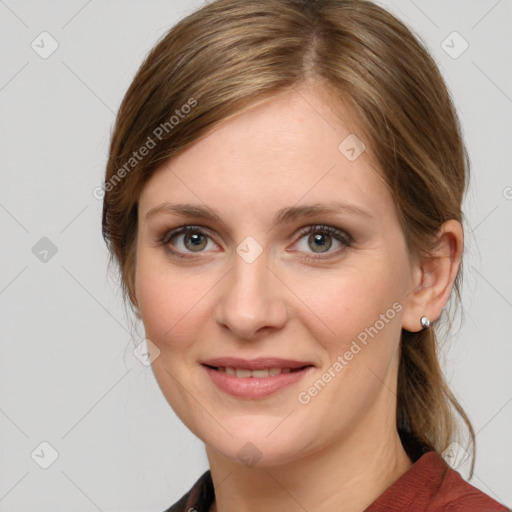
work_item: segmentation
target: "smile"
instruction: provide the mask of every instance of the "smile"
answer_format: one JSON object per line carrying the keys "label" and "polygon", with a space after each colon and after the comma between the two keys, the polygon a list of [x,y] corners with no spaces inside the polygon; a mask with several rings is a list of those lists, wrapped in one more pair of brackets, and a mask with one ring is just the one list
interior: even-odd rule
{"label": "smile", "polygon": [[241,368],[225,367],[217,367],[216,370],[221,372],[225,372],[226,374],[240,378],[247,378],[251,377],[258,378],[265,378],[271,376],[276,376],[282,374],[291,373],[291,372],[300,370],[301,369],[283,368],[277,368],[254,370],[250,370]]}
{"label": "smile", "polygon": [[202,364],[214,385],[223,392],[236,397],[248,399],[261,399],[274,394],[298,382],[314,367],[311,363],[276,359],[260,359],[251,361],[231,358],[226,358],[222,360],[211,360]]}

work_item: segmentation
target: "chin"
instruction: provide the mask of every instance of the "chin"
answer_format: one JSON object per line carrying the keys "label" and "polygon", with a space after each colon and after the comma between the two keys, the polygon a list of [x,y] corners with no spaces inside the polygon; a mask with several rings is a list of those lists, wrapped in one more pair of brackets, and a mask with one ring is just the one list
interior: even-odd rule
{"label": "chin", "polygon": [[212,435],[212,429],[198,431],[194,432],[209,448],[235,463],[242,464],[248,467],[269,467],[282,465],[290,463],[307,454],[308,448],[312,449],[313,441],[309,443],[304,431],[304,425],[295,425],[291,418],[284,419],[286,415],[279,419],[274,416],[258,417],[252,416],[241,417],[227,421],[229,434],[223,431],[217,435]]}

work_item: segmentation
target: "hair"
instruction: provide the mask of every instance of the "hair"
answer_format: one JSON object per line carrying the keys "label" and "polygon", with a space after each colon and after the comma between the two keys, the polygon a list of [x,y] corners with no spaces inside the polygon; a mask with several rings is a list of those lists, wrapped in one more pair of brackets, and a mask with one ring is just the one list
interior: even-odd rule
{"label": "hair", "polygon": [[[350,108],[361,130],[358,135],[372,149],[378,164],[378,171],[393,196],[410,255],[418,259],[431,253],[434,239],[442,223],[451,218],[463,222],[461,207],[469,176],[469,158],[463,140],[461,128],[451,96],[437,66],[420,38],[389,12],[367,0],[215,0],[183,18],[163,36],[145,58],[121,103],[112,135],[104,185],[102,232],[110,254],[110,263],[117,263],[124,298],[139,319],[134,288],[137,227],[137,202],[144,184],[159,165],[178,154],[205,136],[221,123],[245,109],[314,78],[330,90],[333,103],[342,102]],[[397,389],[397,428],[407,453],[414,461],[427,450],[442,452],[461,435],[461,419],[470,435],[472,454],[471,477],[475,461],[475,435],[470,420],[448,386],[439,362],[439,344],[434,327],[416,332],[402,330]],[[462,264],[455,279],[450,299],[460,300]]]}

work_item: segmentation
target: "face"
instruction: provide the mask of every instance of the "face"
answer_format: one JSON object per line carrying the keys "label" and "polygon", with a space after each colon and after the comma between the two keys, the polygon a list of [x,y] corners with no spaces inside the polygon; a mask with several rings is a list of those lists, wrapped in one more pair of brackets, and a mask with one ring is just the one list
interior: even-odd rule
{"label": "face", "polygon": [[396,376],[402,319],[411,287],[411,264],[391,195],[371,163],[369,146],[361,153],[351,133],[364,140],[346,109],[335,114],[316,89],[304,86],[295,91],[282,93],[233,117],[177,157],[162,165],[145,185],[139,200],[135,293],[147,337],[161,352],[151,365],[164,396],[187,427],[211,448],[229,459],[243,462],[244,456],[260,459],[260,464],[283,464],[352,438],[378,436],[384,428],[395,428]]}

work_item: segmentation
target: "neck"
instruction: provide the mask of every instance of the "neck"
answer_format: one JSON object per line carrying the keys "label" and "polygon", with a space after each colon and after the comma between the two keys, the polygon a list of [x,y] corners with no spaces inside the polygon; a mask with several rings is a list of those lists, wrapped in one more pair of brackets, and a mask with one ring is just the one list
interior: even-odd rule
{"label": "neck", "polygon": [[263,467],[246,467],[222,456],[210,447],[206,448],[217,499],[210,511],[219,512],[248,512],[264,510],[314,510],[318,512],[336,511],[341,512],[361,512],[380,496],[386,489],[411,467],[412,463],[405,452],[395,428],[390,428],[375,435],[375,429],[369,428],[365,431],[360,430],[336,445],[328,445],[312,454],[286,465],[275,465]]}

